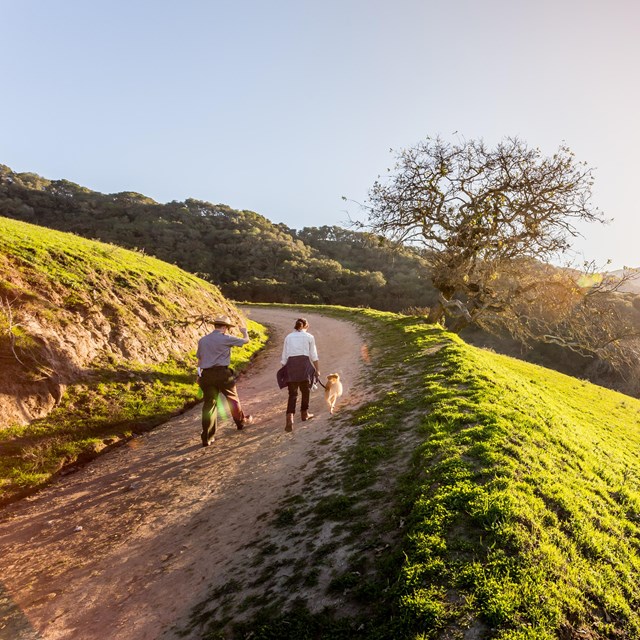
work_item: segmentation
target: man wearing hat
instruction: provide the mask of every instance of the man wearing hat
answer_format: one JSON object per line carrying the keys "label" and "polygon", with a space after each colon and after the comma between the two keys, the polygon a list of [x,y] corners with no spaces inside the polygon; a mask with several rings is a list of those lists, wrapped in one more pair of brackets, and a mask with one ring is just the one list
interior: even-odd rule
{"label": "man wearing hat", "polygon": [[226,397],[233,419],[239,431],[253,422],[252,416],[243,413],[236,387],[234,372],[229,366],[231,348],[235,346],[243,346],[250,341],[247,330],[245,326],[240,327],[242,338],[232,336],[229,332],[234,325],[228,316],[219,316],[214,319],[214,331],[206,335],[199,340],[196,354],[198,359],[198,382],[203,391],[202,424],[202,443],[205,448],[214,441],[217,419],[217,401],[220,393]]}

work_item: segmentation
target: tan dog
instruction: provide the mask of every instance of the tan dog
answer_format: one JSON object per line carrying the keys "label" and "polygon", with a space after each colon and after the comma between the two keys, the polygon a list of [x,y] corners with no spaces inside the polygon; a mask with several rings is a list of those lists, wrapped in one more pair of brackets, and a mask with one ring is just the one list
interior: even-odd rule
{"label": "tan dog", "polygon": [[343,394],[343,389],[339,374],[335,373],[327,375],[327,381],[325,387],[325,399],[329,407],[331,415],[333,414],[335,405],[338,399]]}

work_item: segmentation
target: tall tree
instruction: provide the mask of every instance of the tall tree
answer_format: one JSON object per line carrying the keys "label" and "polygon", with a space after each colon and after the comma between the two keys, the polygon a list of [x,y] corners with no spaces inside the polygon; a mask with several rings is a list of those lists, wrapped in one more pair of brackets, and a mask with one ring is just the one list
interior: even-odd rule
{"label": "tall tree", "polygon": [[576,160],[568,147],[562,145],[552,157],[545,157],[539,149],[533,149],[517,138],[507,138],[491,149],[481,139],[449,144],[440,138],[428,139],[400,153],[387,181],[375,181],[365,205],[369,215],[368,229],[398,240],[419,245],[429,251],[434,286],[439,292],[439,302],[431,308],[430,321],[441,321],[445,316],[451,329],[458,330],[489,312],[499,310],[513,300],[514,288],[499,286],[511,266],[524,258],[546,260],[566,252],[572,238],[578,235],[577,224],[584,222],[604,222],[602,215],[591,203],[592,169]]}

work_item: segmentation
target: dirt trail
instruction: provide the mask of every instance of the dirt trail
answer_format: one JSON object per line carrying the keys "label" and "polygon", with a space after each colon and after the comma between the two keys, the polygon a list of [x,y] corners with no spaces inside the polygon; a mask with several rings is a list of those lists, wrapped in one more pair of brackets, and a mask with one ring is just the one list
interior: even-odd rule
{"label": "dirt trail", "polygon": [[[312,393],[311,409],[317,416],[309,422],[296,424],[293,433],[283,432],[286,392],[278,389],[275,380],[283,337],[292,327],[298,314],[291,310],[248,308],[248,316],[271,327],[273,340],[237,385],[245,410],[257,416],[256,424],[239,433],[229,419],[220,424],[214,446],[204,449],[200,443],[200,406],[110,452],[37,494],[3,510],[0,523],[0,640],[56,639],[73,640],[149,640],[158,638],[180,620],[218,584],[222,585],[249,557],[244,545],[266,532],[268,517],[291,487],[301,483],[316,443],[330,435],[334,446],[348,442],[338,416],[329,416],[320,389]],[[359,385],[362,371],[361,340],[353,324],[307,313],[320,353],[321,372],[339,371],[345,382],[345,394],[339,406],[355,407],[364,397]]]}

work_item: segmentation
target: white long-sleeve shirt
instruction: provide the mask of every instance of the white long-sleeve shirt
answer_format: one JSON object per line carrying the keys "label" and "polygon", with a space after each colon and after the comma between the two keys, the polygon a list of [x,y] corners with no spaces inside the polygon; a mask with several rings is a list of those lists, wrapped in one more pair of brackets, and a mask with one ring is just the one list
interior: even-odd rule
{"label": "white long-sleeve shirt", "polygon": [[286,364],[289,357],[304,355],[308,356],[312,362],[318,361],[318,355],[314,337],[306,331],[302,330],[296,330],[286,336],[284,343],[281,361],[282,366]]}

